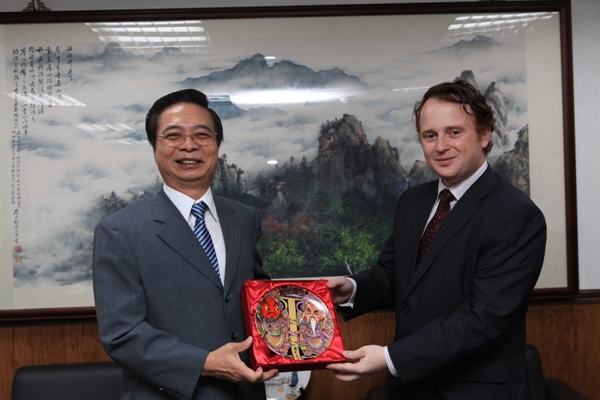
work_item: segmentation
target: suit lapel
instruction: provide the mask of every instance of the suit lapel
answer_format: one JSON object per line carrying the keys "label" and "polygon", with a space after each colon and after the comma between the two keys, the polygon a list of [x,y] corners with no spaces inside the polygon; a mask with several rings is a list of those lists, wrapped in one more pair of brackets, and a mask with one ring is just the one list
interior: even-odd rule
{"label": "suit lapel", "polygon": [[408,260],[411,260],[413,264],[416,264],[417,256],[422,236],[429,216],[432,208],[437,198],[438,181],[435,181],[428,183],[429,187],[425,190],[423,197],[427,200],[417,199],[417,205],[413,206],[414,220],[414,225],[410,227],[410,232],[408,248]]}
{"label": "suit lapel", "polygon": [[[406,292],[406,297],[410,293],[436,260],[440,252],[451,238],[468,222],[482,205],[482,201],[493,189],[497,181],[496,175],[489,166],[485,172],[461,198],[452,209],[434,237],[412,279],[409,288]],[[412,243],[411,249],[414,248],[418,249],[420,237],[416,244]]]}
{"label": "suit lapel", "polygon": [[161,188],[152,201],[152,211],[154,220],[163,224],[161,228],[157,231],[157,236],[193,266],[197,270],[218,287],[222,289],[222,284],[205,252],[185,219],[170,200]]}
{"label": "suit lapel", "polygon": [[225,288],[225,293],[229,290],[236,274],[239,264],[239,251],[241,228],[238,222],[235,218],[235,210],[226,202],[221,198],[217,196],[213,196],[217,210],[225,244],[226,252]]}

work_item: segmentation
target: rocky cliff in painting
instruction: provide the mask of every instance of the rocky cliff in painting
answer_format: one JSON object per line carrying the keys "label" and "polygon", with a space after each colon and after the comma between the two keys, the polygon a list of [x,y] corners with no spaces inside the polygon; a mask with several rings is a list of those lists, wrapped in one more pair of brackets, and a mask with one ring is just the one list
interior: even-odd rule
{"label": "rocky cliff in painting", "polygon": [[[284,182],[289,195],[294,194],[297,203],[303,203],[302,198],[313,189],[319,191],[318,196],[330,197],[340,195],[344,203],[372,207],[383,207],[388,209],[394,205],[401,192],[406,189],[409,181],[407,173],[400,164],[398,149],[392,147],[387,139],[378,136],[373,144],[369,144],[361,122],[353,115],[344,114],[342,118],[324,123],[320,127],[317,157],[312,162],[305,159],[297,161],[292,157],[277,168],[276,176],[266,180],[261,175],[260,182],[247,182],[241,177],[245,172],[233,164],[228,164],[226,155],[221,156],[218,170],[212,186],[216,192],[223,193],[247,203],[257,204],[257,200],[244,195],[248,188],[258,187],[262,197],[270,201],[276,195],[272,188],[278,182]],[[302,182],[297,188],[294,183]],[[297,210],[309,208],[302,206]]]}
{"label": "rocky cliff in painting", "polygon": [[529,138],[528,125],[518,133],[518,139],[515,144],[513,150],[506,152],[498,158],[494,165],[495,172],[501,177],[530,196],[529,150]]}
{"label": "rocky cliff in painting", "polygon": [[492,140],[494,141],[494,145],[504,148],[508,145],[508,131],[507,127],[508,119],[507,117],[508,111],[506,103],[506,99],[496,82],[492,82],[485,91],[484,96],[488,104],[492,108],[496,122],[495,129],[493,133]]}
{"label": "rocky cliff in painting", "polygon": [[318,155],[311,165],[318,180],[326,181],[328,185],[336,187],[347,196],[357,196],[366,200],[376,206],[395,201],[401,192],[403,181],[407,174],[400,164],[398,149],[392,147],[387,139],[378,136],[373,145],[369,144],[361,122],[353,115],[344,114],[341,119],[329,121],[321,126],[319,136],[319,148]]}

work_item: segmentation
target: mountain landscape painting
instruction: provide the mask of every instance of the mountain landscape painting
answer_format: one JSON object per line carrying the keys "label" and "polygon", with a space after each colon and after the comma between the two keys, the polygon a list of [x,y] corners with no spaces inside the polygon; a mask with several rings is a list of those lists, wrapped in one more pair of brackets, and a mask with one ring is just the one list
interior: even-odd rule
{"label": "mountain landscape painting", "polygon": [[[530,195],[530,176],[527,61],[526,56],[527,28],[515,27],[498,30],[452,30],[458,15],[422,16],[439,28],[429,30],[409,16],[387,16],[363,26],[359,18],[314,18],[307,27],[305,19],[276,20],[202,21],[202,28],[211,38],[205,46],[189,49],[167,43],[152,50],[137,50],[115,41],[54,43],[51,34],[46,40],[50,58],[65,56],[65,47],[69,45],[69,80],[63,74],[60,94],[74,100],[68,104],[54,103],[27,125],[27,133],[19,137],[18,152],[21,203],[12,205],[19,217],[12,226],[18,233],[13,239],[13,289],[68,288],[74,293],[91,289],[92,230],[100,220],[126,206],[153,195],[162,185],[144,129],[145,113],[156,99],[172,91],[192,87],[209,95],[210,105],[223,119],[224,139],[220,149],[219,167],[212,186],[214,194],[230,197],[257,208],[262,216],[263,234],[259,244],[266,271],[274,278],[316,277],[357,273],[375,264],[380,248],[390,234],[395,203],[405,189],[436,178],[424,161],[412,119],[413,106],[430,86],[444,81],[467,80],[482,92],[495,114],[497,123],[493,136],[494,148],[487,161],[499,175]],[[6,93],[13,87],[12,54],[24,46],[18,43],[6,45]],[[8,114],[26,102],[12,95]],[[557,15],[549,14],[549,18],[530,23],[556,23]],[[75,28],[91,35],[84,23]],[[255,35],[235,34],[250,29]]]}

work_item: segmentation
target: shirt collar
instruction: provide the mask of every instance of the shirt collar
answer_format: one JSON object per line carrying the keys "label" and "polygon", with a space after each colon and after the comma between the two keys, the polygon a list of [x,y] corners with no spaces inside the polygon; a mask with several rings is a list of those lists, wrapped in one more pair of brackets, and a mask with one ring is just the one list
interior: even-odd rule
{"label": "shirt collar", "polygon": [[470,176],[461,182],[448,188],[443,184],[441,179],[438,180],[438,198],[440,192],[444,189],[449,189],[457,201],[463,196],[466,192],[477,180],[484,173],[488,166],[487,160],[480,167]]}
{"label": "shirt collar", "polygon": [[191,210],[193,205],[203,200],[207,204],[208,208],[206,215],[210,215],[218,223],[218,217],[211,189],[210,187],[204,195],[199,199],[195,200],[184,194],[164,184],[163,183],[163,188],[166,194],[182,215],[186,221],[190,219]]}

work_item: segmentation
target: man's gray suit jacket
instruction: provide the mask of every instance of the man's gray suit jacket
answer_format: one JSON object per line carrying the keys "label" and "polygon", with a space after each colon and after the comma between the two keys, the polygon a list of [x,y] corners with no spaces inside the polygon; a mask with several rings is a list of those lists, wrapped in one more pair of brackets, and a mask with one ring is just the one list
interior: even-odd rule
{"label": "man's gray suit jacket", "polygon": [[[235,383],[208,377],[200,377],[208,353],[232,341],[240,342],[246,338],[239,291],[246,279],[269,279],[261,268],[262,262],[256,244],[261,232],[259,215],[256,210],[230,199],[213,196],[222,229],[226,248],[226,270],[224,287],[189,225],[161,188],[154,197],[126,208],[108,217],[96,227],[94,238],[93,279],[97,318],[101,340],[108,354],[125,369],[124,377],[123,400],[145,400],[170,398],[222,400],[265,399],[264,384]],[[248,364],[247,354],[241,354],[242,359]]]}

